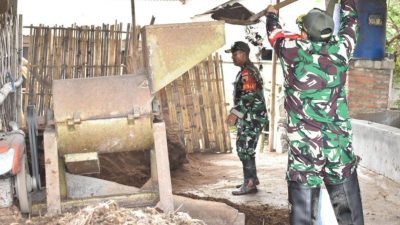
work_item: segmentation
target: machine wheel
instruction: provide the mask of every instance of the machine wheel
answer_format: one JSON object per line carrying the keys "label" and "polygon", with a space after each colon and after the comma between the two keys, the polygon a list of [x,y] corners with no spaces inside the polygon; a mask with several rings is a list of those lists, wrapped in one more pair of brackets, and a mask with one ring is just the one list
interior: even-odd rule
{"label": "machine wheel", "polygon": [[15,181],[16,194],[19,202],[20,211],[23,213],[31,213],[32,200],[29,192],[32,190],[31,178],[29,173],[29,169],[26,155],[24,155],[21,162],[21,169],[19,173],[17,175]]}

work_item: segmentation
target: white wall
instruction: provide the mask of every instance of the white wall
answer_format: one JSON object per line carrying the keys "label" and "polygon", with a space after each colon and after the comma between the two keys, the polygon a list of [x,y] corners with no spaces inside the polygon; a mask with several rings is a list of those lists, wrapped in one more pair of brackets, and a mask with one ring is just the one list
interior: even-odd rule
{"label": "white wall", "polygon": [[379,124],[363,120],[352,119],[353,133],[353,142],[354,152],[362,158],[360,164],[365,167],[373,171],[383,175],[397,182],[400,182],[400,129],[381,124]]}

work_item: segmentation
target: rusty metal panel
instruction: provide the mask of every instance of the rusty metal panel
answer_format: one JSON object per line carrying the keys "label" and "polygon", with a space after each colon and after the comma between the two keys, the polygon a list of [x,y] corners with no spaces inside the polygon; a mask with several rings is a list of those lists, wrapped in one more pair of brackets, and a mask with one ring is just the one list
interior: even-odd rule
{"label": "rusty metal panel", "polygon": [[151,114],[152,111],[151,106],[152,97],[148,85],[147,77],[145,74],[135,75],[100,77],[81,79],[53,80],[53,90],[54,118],[56,123],[63,123],[68,121],[74,123],[78,123],[87,120],[125,117],[132,115],[138,116]]}
{"label": "rusty metal panel", "polygon": [[144,74],[135,75],[100,77],[85,79],[55,80],[53,84],[54,119],[56,124],[58,147],[59,155],[75,153],[96,152],[120,152],[125,151],[148,150],[152,147],[153,143],[152,132],[152,97],[148,85],[147,76]]}
{"label": "rusty metal panel", "polygon": [[85,121],[72,127],[65,124],[57,124],[58,146],[59,154],[61,155],[75,153],[82,153],[93,152],[106,153],[119,152],[149,150],[153,147],[152,124],[152,117],[148,116],[149,117],[141,117],[134,120],[131,124],[127,118],[102,119]]}
{"label": "rusty metal panel", "polygon": [[225,42],[224,25],[224,21],[215,21],[211,22],[204,22],[180,24],[157,25],[145,26],[143,32],[143,48],[145,63],[150,77],[151,89],[153,93],[158,91],[177,78],[211,54],[223,46]]}

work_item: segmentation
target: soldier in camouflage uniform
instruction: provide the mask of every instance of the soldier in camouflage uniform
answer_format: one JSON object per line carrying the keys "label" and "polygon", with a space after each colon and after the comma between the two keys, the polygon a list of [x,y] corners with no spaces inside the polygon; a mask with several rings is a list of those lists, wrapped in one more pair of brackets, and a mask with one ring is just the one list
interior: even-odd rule
{"label": "soldier in camouflage uniform", "polygon": [[357,14],[354,0],[341,0],[341,22],[338,35],[333,35],[334,25],[333,19],[320,9],[313,9],[307,14],[298,18],[297,22],[301,31],[301,35],[292,34],[283,32],[279,22],[276,9],[269,5],[267,11],[267,30],[270,42],[277,53],[283,68],[285,83],[285,109],[287,113],[287,130],[289,142],[288,165],[287,173],[290,215],[290,224],[315,224],[320,187],[324,183],[327,188],[339,224],[352,224],[359,225],[363,224],[363,213],[359,187],[356,170],[358,158],[353,152],[351,126],[348,115],[345,86],[348,67],[356,44],[357,34]]}
{"label": "soldier in camouflage uniform", "polygon": [[245,42],[238,41],[229,49],[224,52],[232,53],[232,58],[235,65],[240,67],[241,69],[237,75],[234,84],[234,106],[231,110],[226,121],[229,125],[237,125],[237,136],[236,147],[237,153],[242,163],[243,167],[244,180],[243,184],[237,186],[238,190],[232,192],[233,195],[241,195],[253,193],[256,193],[259,182],[257,175],[255,160],[256,148],[259,136],[263,128],[267,121],[265,101],[263,91],[263,81],[259,71],[249,59],[250,48]]}

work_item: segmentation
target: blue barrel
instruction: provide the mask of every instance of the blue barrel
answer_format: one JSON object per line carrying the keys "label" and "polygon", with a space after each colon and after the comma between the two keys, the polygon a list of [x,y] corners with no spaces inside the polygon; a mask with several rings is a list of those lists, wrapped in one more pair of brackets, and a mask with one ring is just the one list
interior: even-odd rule
{"label": "blue barrel", "polygon": [[387,7],[386,0],[357,0],[356,2],[359,18],[360,29],[358,42],[354,54],[354,58],[361,59],[376,60],[380,60],[384,58],[385,54],[386,33],[386,29]]}

